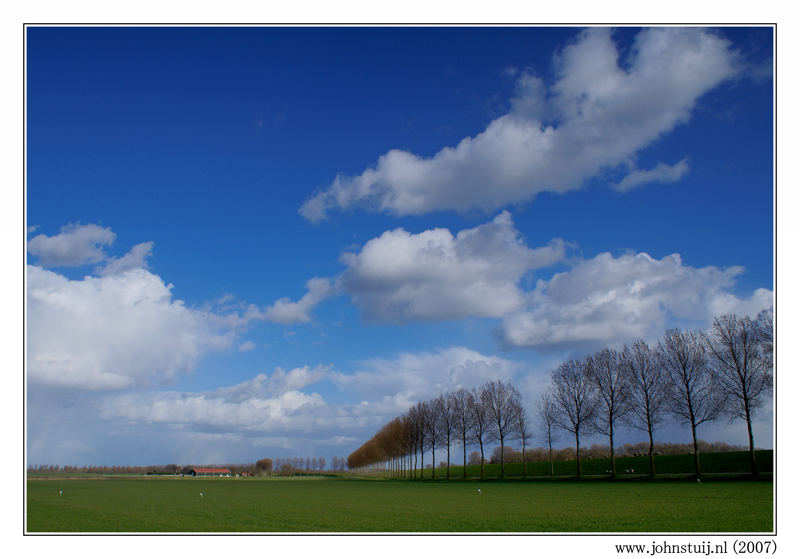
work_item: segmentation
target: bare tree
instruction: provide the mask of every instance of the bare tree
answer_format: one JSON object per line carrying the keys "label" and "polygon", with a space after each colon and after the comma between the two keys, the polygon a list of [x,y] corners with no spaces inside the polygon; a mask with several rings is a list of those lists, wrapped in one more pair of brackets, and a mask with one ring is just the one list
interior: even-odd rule
{"label": "bare tree", "polygon": [[420,455],[420,477],[424,478],[424,454],[425,432],[425,416],[422,403],[417,403],[409,409],[406,415],[409,425],[409,434],[413,448],[414,460],[413,469],[416,476],[417,464],[417,452],[419,449]]}
{"label": "bare tree", "polygon": [[412,477],[416,474],[413,468],[413,462],[412,455],[416,457],[416,427],[409,411],[399,418],[401,429],[398,435],[399,439],[399,445],[401,449],[401,454],[404,465],[408,477]]}
{"label": "bare tree", "polygon": [[663,418],[663,414],[668,393],[667,380],[656,351],[643,340],[638,340],[630,348],[626,346],[623,352],[621,361],[629,388],[630,406],[630,412],[622,419],[630,426],[648,433],[649,441],[649,459],[650,475],[655,476],[654,443],[654,431]]}
{"label": "bare tree", "polygon": [[550,475],[554,477],[553,444],[557,439],[557,433],[555,429],[556,425],[557,411],[553,400],[552,393],[549,391],[542,395],[537,405],[537,410],[540,423],[540,428],[544,436],[544,439],[548,446],[550,469]]}
{"label": "bare tree", "polygon": [[490,433],[492,437],[500,442],[500,448],[501,478],[504,477],[504,451],[505,439],[514,431],[517,409],[521,404],[521,397],[519,391],[511,384],[497,380],[485,383],[481,391],[490,420]]}
{"label": "bare tree", "polygon": [[467,453],[468,439],[472,423],[472,418],[469,399],[469,392],[463,388],[460,388],[448,395],[455,419],[455,432],[462,448],[463,452],[463,477],[467,478]]}
{"label": "bare tree", "polygon": [[756,409],[764,405],[763,396],[773,388],[773,377],[771,352],[765,351],[762,325],[748,317],[740,318],[730,314],[726,314],[714,319],[713,325],[706,338],[706,346],[710,364],[715,370],[719,388],[727,395],[726,413],[733,418],[740,418],[745,420],[747,426],[752,474],[756,476],[758,472],[756,460],[752,424],[752,416]]}
{"label": "bare tree", "polygon": [[592,426],[592,421],[597,409],[597,395],[589,374],[589,368],[586,360],[570,360],[563,363],[552,373],[551,377],[553,388],[553,399],[557,413],[555,417],[556,424],[560,427],[574,435],[576,444],[577,477],[581,477],[580,448],[580,436],[590,431]]}
{"label": "bare tree", "polygon": [[526,450],[527,444],[532,435],[529,429],[528,413],[520,401],[519,401],[514,410],[514,432],[521,442],[522,446],[523,478],[527,480],[527,461]]}
{"label": "bare tree", "polygon": [[698,332],[670,329],[665,334],[663,341],[659,343],[658,350],[659,358],[666,373],[670,389],[667,400],[667,405],[674,416],[691,427],[696,475],[700,476],[701,472],[697,433],[697,427],[703,423],[716,420],[724,408],[726,395],[717,388],[715,376],[707,364],[705,346],[702,335]]}
{"label": "bare tree", "polygon": [[629,403],[628,391],[621,362],[621,356],[617,351],[605,348],[586,361],[590,376],[598,395],[598,412],[594,418],[594,424],[597,430],[608,437],[611,463],[611,478],[616,478],[616,469],[614,449],[614,430],[619,421],[628,413]]}
{"label": "bare tree", "polygon": [[471,414],[471,442],[479,445],[480,449],[481,469],[481,478],[485,477],[485,460],[484,445],[490,437],[489,431],[490,425],[490,420],[481,390],[473,389],[469,394],[469,406]]}
{"label": "bare tree", "polygon": [[456,417],[452,402],[448,395],[440,395],[431,403],[436,409],[436,415],[437,429],[440,437],[446,448],[447,457],[446,462],[446,478],[450,479],[450,454],[451,440],[455,432],[456,424]]}
{"label": "bare tree", "polygon": [[423,424],[425,440],[432,453],[432,478],[435,479],[435,470],[436,466],[435,455],[435,450],[441,443],[440,435],[438,426],[439,422],[439,410],[433,401],[428,401],[420,404],[424,423]]}

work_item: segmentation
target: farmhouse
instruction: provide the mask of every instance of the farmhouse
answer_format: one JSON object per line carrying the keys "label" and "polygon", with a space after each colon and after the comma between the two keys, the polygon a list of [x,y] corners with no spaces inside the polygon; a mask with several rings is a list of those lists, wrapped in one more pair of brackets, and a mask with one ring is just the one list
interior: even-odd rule
{"label": "farmhouse", "polygon": [[208,476],[219,477],[231,477],[231,473],[230,469],[226,468],[192,468],[189,473],[193,476],[208,477]]}

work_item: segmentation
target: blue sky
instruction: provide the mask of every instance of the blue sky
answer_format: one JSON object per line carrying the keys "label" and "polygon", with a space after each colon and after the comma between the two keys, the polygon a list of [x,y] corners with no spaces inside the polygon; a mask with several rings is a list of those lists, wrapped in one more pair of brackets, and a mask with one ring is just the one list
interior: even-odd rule
{"label": "blue sky", "polygon": [[[26,32],[27,186],[27,462],[74,464],[251,462],[265,456],[345,456],[415,401],[495,378],[516,382],[531,409],[554,367],[564,359],[643,338],[655,342],[667,326],[704,328],[719,313],[756,314],[773,298],[773,28],[62,28],[28,27]],[[724,422],[700,428],[700,438],[745,444],[746,426]],[[757,414],[757,446],[772,447],[772,406]],[[688,429],[665,424],[658,440],[689,441]],[[644,436],[624,431],[619,442],[637,442]]]}

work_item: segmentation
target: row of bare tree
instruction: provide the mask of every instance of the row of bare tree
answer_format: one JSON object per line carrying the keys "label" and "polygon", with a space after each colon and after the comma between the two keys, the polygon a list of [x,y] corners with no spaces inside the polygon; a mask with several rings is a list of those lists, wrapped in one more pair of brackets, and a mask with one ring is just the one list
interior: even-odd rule
{"label": "row of bare tree", "polygon": [[[275,470],[279,471],[284,474],[305,473],[318,473],[325,469],[327,461],[324,457],[308,457],[304,458],[300,457],[293,457],[289,458],[277,458],[274,460]],[[270,467],[269,473],[272,473]]]}
{"label": "row of bare tree", "polygon": [[691,428],[696,475],[701,473],[697,433],[698,426],[724,417],[743,419],[747,425],[752,474],[757,475],[752,419],[754,411],[762,406],[773,385],[773,313],[769,309],[754,319],[727,314],[716,317],[709,332],[669,329],[654,347],[641,340],[620,351],[603,349],[581,360],[575,359],[564,362],[551,374],[551,386],[537,405],[547,441],[551,449],[556,427],[569,432],[575,437],[578,473],[580,477],[580,437],[593,433],[601,433],[608,437],[612,477],[616,475],[614,444],[615,430],[622,424],[647,432],[649,440],[650,473],[654,475],[654,432],[668,415]]}
{"label": "row of bare tree", "polygon": [[[296,457],[290,458],[277,458],[273,459],[267,458],[262,459],[256,462],[256,470],[259,475],[271,475],[273,471],[278,472],[283,475],[288,475],[316,473],[322,473],[326,471],[327,461],[324,457],[308,457],[304,458]],[[344,457],[338,457],[334,456],[331,460],[330,467],[330,472],[344,471],[346,464]]]}
{"label": "row of bare tree", "polygon": [[[450,478],[450,451],[453,443],[458,443],[463,451],[463,469],[466,477],[466,448],[471,445],[479,445],[483,475],[484,453],[486,445],[494,441],[500,442],[500,449],[505,447],[505,441],[522,438],[524,446],[527,436],[524,426],[526,420],[525,412],[518,389],[511,384],[500,381],[490,381],[477,388],[469,390],[462,388],[415,405],[404,414],[387,423],[370,439],[348,457],[348,466],[351,470],[381,465],[393,475],[423,476],[422,457],[429,451],[434,465],[436,449],[446,449],[446,476]],[[501,477],[504,473],[505,460],[501,450]]]}
{"label": "row of bare tree", "polygon": [[151,465],[145,466],[109,465],[63,465],[41,464],[35,464],[27,467],[27,473],[50,474],[68,473],[99,474],[107,475],[114,474],[145,474],[153,472],[164,472],[175,473],[181,469],[176,465]]}
{"label": "row of bare tree", "polygon": [[50,474],[66,473],[97,474],[103,475],[124,474],[177,474],[190,472],[192,468],[199,467],[228,468],[234,475],[241,474],[254,475],[258,468],[256,464],[251,463],[235,464],[178,465],[174,464],[141,466],[135,465],[116,465],[112,466],[102,465],[52,465],[40,464],[32,465],[27,468],[27,473]]}
{"label": "row of bare tree", "polygon": [[[617,429],[623,425],[647,432],[649,441],[650,474],[655,475],[655,430],[669,416],[691,427],[696,474],[701,475],[697,426],[725,417],[743,419],[747,425],[752,473],[757,474],[752,421],[754,411],[762,406],[773,385],[773,314],[771,309],[762,313],[755,319],[726,314],[715,318],[709,332],[669,329],[657,344],[651,346],[641,339],[621,350],[603,349],[583,359],[571,359],[560,364],[551,374],[551,385],[537,404],[536,419],[548,448],[552,474],[553,470],[553,445],[560,429],[574,435],[577,476],[581,475],[581,436],[599,433],[608,436],[612,478],[616,476],[614,440]],[[450,451],[453,442],[463,449],[463,474],[466,478],[467,446],[480,447],[481,477],[485,474],[485,446],[492,442],[499,442],[501,477],[505,475],[505,441],[517,440],[522,444],[523,472],[527,476],[527,446],[533,436],[519,392],[511,383],[491,381],[470,391],[462,388],[417,404],[385,425],[371,438],[349,456],[347,461],[349,469],[382,468],[391,475],[423,477],[422,457],[429,451],[434,465],[436,449],[446,450],[446,476],[450,478]]]}

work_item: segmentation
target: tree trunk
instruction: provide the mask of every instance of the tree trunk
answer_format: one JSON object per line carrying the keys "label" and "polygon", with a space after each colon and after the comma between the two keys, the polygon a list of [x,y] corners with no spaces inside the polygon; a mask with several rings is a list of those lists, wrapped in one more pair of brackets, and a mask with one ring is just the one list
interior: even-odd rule
{"label": "tree trunk", "polygon": [[576,441],[576,456],[577,474],[577,478],[581,478],[581,470],[580,453],[579,436],[577,428],[575,433]]}
{"label": "tree trunk", "polygon": [[465,480],[467,477],[467,461],[466,456],[467,458],[466,449],[466,436],[462,437],[463,451],[463,476]]}
{"label": "tree trunk", "polygon": [[693,438],[694,458],[696,474],[699,479],[701,474],[700,463],[699,450],[697,440],[696,429],[696,425],[692,420],[692,434]]}
{"label": "tree trunk", "polygon": [[649,456],[650,474],[651,478],[655,476],[654,453],[654,444],[652,428],[648,424],[649,444]]}
{"label": "tree trunk", "polygon": [[484,456],[484,452],[483,443],[481,440],[480,444],[481,456],[481,478],[485,478],[484,461],[485,463]]}
{"label": "tree trunk", "polygon": [[525,444],[525,440],[523,436],[522,442],[522,446],[523,468],[523,478],[527,480],[527,463],[525,451],[526,447]]}
{"label": "tree trunk", "polygon": [[449,479],[450,477],[450,443],[449,438],[448,436],[447,447],[447,461],[446,478]]}
{"label": "tree trunk", "polygon": [[610,427],[609,432],[610,432],[609,439],[610,452],[611,464],[611,479],[616,479],[616,472],[615,457],[613,439],[613,427]]}
{"label": "tree trunk", "polygon": [[756,459],[751,419],[750,414],[749,405],[745,405],[746,423],[747,423],[749,442],[750,456],[751,466],[751,470],[753,477],[758,477],[758,469]]}
{"label": "tree trunk", "polygon": [[504,439],[501,435],[500,439],[501,453],[501,478],[504,478]]}

